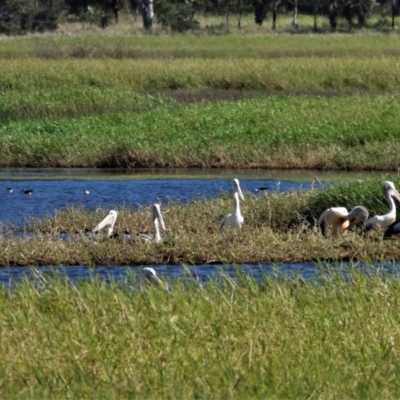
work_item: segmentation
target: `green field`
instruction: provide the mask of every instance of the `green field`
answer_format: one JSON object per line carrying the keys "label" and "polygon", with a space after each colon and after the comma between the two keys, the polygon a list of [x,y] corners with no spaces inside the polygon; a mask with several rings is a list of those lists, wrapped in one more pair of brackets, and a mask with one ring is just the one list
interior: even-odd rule
{"label": "green field", "polygon": [[[398,105],[400,82],[399,55],[397,34],[358,34],[351,35],[238,35],[197,37],[193,35],[173,36],[76,36],[48,35],[0,40],[0,57],[2,65],[0,80],[0,145],[2,149],[0,167],[189,167],[280,168],[397,170],[399,123]],[[87,53],[77,51],[83,46],[89,48]],[[43,53],[54,49],[59,53],[52,55]]]}

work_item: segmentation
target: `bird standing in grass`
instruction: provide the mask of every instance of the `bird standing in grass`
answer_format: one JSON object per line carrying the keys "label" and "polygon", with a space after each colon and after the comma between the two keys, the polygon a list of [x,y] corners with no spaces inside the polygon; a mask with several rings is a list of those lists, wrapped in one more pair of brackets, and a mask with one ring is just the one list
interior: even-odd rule
{"label": "bird standing in grass", "polygon": [[347,230],[351,229],[352,227],[365,222],[368,218],[369,214],[367,209],[362,206],[355,206],[349,214],[346,208],[342,207],[336,207],[330,208],[324,211],[319,218],[318,223],[321,229],[323,235],[326,236],[328,231],[334,235],[337,235],[343,233]]}
{"label": "bird standing in grass", "polygon": [[107,216],[97,225],[95,227],[93,230],[93,233],[97,233],[102,229],[107,226],[109,226],[108,230],[107,231],[107,237],[111,237],[111,236],[113,232],[114,226],[116,222],[118,214],[116,210],[111,210]]}
{"label": "bird standing in grass", "polygon": [[365,229],[366,233],[373,229],[379,229],[386,230],[389,226],[395,222],[396,218],[396,206],[393,198],[397,199],[400,203],[400,195],[398,191],[397,191],[393,182],[385,181],[383,188],[384,196],[388,204],[390,209],[388,214],[382,215],[377,215],[368,219],[366,223]]}
{"label": "bird standing in grass", "polygon": [[154,242],[157,243],[162,241],[163,240],[160,234],[159,225],[160,225],[163,230],[166,230],[162,214],[161,215],[160,204],[156,203],[152,205],[152,215],[153,229],[153,233],[152,235],[148,235],[139,233],[138,236],[143,239],[150,242]]}
{"label": "bird standing in grass", "polygon": [[228,228],[232,227],[236,227],[241,228],[242,224],[243,224],[244,220],[243,216],[241,215],[240,206],[240,198],[244,201],[244,197],[240,187],[239,179],[233,179],[233,186],[234,194],[233,192],[234,204],[234,208],[232,213],[227,215],[223,217],[220,223],[220,232],[224,232]]}

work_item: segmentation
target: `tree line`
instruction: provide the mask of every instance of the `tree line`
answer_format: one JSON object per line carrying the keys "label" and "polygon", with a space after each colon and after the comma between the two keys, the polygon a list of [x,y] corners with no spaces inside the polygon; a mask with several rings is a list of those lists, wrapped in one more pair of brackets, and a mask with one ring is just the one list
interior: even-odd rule
{"label": "tree line", "polygon": [[291,12],[293,16],[293,26],[297,27],[297,17],[298,13],[314,15],[314,31],[318,30],[318,16],[328,18],[332,30],[336,29],[339,17],[347,20],[351,28],[355,22],[358,26],[365,26],[374,9],[379,9],[390,12],[392,17],[391,26],[395,26],[395,17],[400,13],[400,0],[383,0],[379,3],[375,0],[2,0],[0,6],[0,34],[23,34],[29,32],[39,32],[56,29],[60,14],[64,12],[75,16],[82,21],[95,22],[106,28],[112,19],[117,23],[121,10],[139,13],[142,19],[143,27],[147,30],[152,30],[154,15],[158,24],[177,32],[199,29],[199,23],[195,17],[201,14],[224,16],[226,22],[218,26],[207,27],[210,31],[225,30],[229,25],[229,17],[234,14],[237,18],[238,29],[240,29],[242,16],[253,13],[255,24],[262,25],[265,21],[268,13],[272,14],[272,28],[276,29],[279,12]]}

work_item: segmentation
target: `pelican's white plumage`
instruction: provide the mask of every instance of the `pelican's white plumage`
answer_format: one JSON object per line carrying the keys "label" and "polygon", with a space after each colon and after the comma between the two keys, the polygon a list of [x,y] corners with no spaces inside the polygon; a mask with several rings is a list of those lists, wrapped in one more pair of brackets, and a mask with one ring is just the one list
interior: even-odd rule
{"label": "pelican's white plumage", "polygon": [[234,204],[234,208],[232,213],[227,215],[223,217],[220,223],[220,232],[224,232],[226,228],[233,227],[237,227],[241,228],[242,224],[243,224],[244,220],[243,216],[241,215],[240,206],[240,198],[244,201],[244,197],[241,189],[240,184],[238,179],[233,179],[233,186],[234,194],[233,192]]}
{"label": "pelican's white plumage", "polygon": [[156,282],[160,284],[162,284],[162,282],[161,280],[154,269],[150,267],[145,267],[144,266],[143,271],[146,277],[149,282]]}
{"label": "pelican's white plumage", "polygon": [[160,208],[160,204],[156,203],[152,205],[152,214],[153,230],[153,234],[152,236],[143,234],[139,234],[138,236],[144,239],[144,240],[157,243],[162,241],[162,238],[160,234],[159,225],[160,225],[163,230],[167,230],[166,229],[163,218]]}
{"label": "pelican's white plumage", "polygon": [[324,211],[319,218],[318,223],[324,236],[329,231],[334,235],[336,235],[344,232],[352,227],[364,222],[368,219],[369,214],[367,209],[362,206],[356,206],[349,213],[345,207],[336,207],[330,208]]}
{"label": "pelican's white plumage", "polygon": [[107,216],[93,229],[93,233],[97,233],[102,229],[107,226],[109,226],[108,230],[107,231],[107,237],[111,237],[117,218],[118,214],[116,210],[111,210]]}
{"label": "pelican's white plumage", "polygon": [[400,195],[398,191],[397,191],[393,182],[385,181],[383,187],[384,196],[389,206],[390,209],[388,214],[383,215],[379,215],[369,218],[366,223],[366,233],[372,229],[382,229],[386,230],[396,219],[396,206],[393,198],[397,199],[400,203]]}

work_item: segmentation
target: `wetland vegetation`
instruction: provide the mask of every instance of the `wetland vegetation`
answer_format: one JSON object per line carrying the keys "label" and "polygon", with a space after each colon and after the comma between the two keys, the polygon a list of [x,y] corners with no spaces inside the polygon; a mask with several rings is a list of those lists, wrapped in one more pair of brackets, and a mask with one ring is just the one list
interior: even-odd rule
{"label": "wetland vegetation", "polygon": [[243,263],[270,263],[279,262],[385,260],[400,259],[398,241],[384,241],[382,231],[365,238],[360,231],[350,232],[338,238],[323,237],[316,223],[319,216],[324,210],[333,206],[343,206],[350,209],[357,205],[364,205],[372,214],[387,214],[388,207],[383,197],[381,179],[372,179],[367,181],[345,184],[307,191],[295,191],[287,193],[268,193],[259,197],[247,192],[241,206],[244,224],[240,231],[231,230],[221,234],[218,227],[221,218],[232,211],[232,196],[227,195],[214,199],[194,200],[188,204],[173,202],[161,206],[167,230],[162,243],[149,243],[136,238],[138,232],[152,232],[150,208],[135,209],[128,207],[117,208],[118,217],[114,230],[118,234],[130,233],[136,241],[128,241],[122,238],[110,239],[88,237],[85,231],[91,230],[107,215],[109,210],[93,210],[74,208],[57,212],[52,216],[42,219],[33,220],[24,227],[25,234],[17,237],[13,228],[5,231],[0,246],[0,265],[119,265],[172,264]]}
{"label": "wetland vegetation", "polygon": [[[145,35],[132,36],[128,28],[119,35],[80,25],[80,34],[61,26],[60,33],[0,39],[0,126],[1,166],[74,167],[188,166],[365,169],[398,170],[400,120],[397,108],[400,82],[398,32],[385,35],[363,31],[326,35],[276,35],[261,29],[248,35],[247,28],[235,35],[213,37]],[[237,281],[226,277],[202,290],[194,282],[171,281],[169,291],[153,286],[140,287],[133,281],[108,284],[98,281],[72,283],[39,276],[35,282],[24,282],[10,289],[0,287],[1,389],[5,397],[210,398],[359,398],[399,398],[399,280],[349,271],[345,275],[335,271],[315,282],[270,278],[257,282],[238,271]],[[398,242],[384,241],[382,233],[365,239],[358,231],[335,238],[322,236],[315,223],[320,213],[328,207],[364,205],[374,215],[388,211],[382,195],[382,181],[388,179],[400,186],[398,179],[384,177],[314,190],[256,196],[246,193],[242,204],[243,230],[219,234],[219,220],[233,208],[231,195],[183,204],[176,202],[161,205],[167,229],[163,243],[87,239],[84,228],[92,229],[109,211],[72,208],[27,224],[22,235],[18,228],[6,227],[0,242],[0,265],[138,265],[158,263],[219,263],[329,261],[390,261],[400,259]],[[150,210],[120,207],[116,232],[151,230]],[[65,231],[69,239],[59,237]]]}
{"label": "wetland vegetation", "polygon": [[10,38],[0,41],[0,56],[2,60],[0,118],[1,167],[181,167],[294,168],[398,170],[399,116],[396,108],[399,98],[400,75],[398,61],[397,35],[359,33],[352,35],[234,35],[210,37],[182,36],[106,36],[101,38],[89,35],[83,37],[51,35]]}
{"label": "wetland vegetation", "polygon": [[0,287],[0,321],[2,341],[0,363],[2,393],[8,397],[37,398],[93,397],[116,398],[136,397],[143,398],[295,398],[304,397],[329,398],[398,398],[400,394],[398,382],[399,364],[399,281],[349,271],[344,278],[334,272],[313,283],[295,280],[264,279],[261,283],[241,274],[235,282],[227,276],[218,284],[211,284],[203,291],[193,281],[171,281],[169,291],[154,286],[138,287],[137,281],[128,279],[124,283],[80,282],[75,285],[46,277],[38,277],[36,282],[23,282],[11,291]]}

